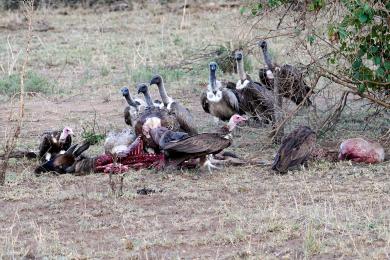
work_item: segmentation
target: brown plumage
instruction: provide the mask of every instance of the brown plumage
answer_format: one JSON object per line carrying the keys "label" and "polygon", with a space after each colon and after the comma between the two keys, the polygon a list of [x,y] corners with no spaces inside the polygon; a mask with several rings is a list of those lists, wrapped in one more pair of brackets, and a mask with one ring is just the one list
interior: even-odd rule
{"label": "brown plumage", "polygon": [[160,127],[164,127],[171,130],[176,131],[180,131],[180,126],[175,116],[169,115],[167,110],[158,108],[154,106],[151,98],[149,92],[147,84],[139,84],[137,87],[139,93],[144,94],[145,100],[147,104],[147,108],[145,110],[140,116],[135,125],[134,129],[137,136],[141,136],[142,140],[143,140],[145,149],[149,148],[154,150],[155,152],[159,151],[159,148],[151,138],[149,131],[154,128]]}
{"label": "brown plumage", "polygon": [[300,126],[293,131],[283,140],[281,145],[274,160],[272,167],[273,170],[283,173],[287,172],[289,168],[301,165],[306,163],[314,147],[316,140],[316,135],[314,131],[310,128],[306,126]]}
{"label": "brown plumage", "polygon": [[225,121],[229,120],[234,114],[243,114],[244,112],[240,110],[239,101],[235,91],[226,87],[223,87],[221,82],[216,79],[216,71],[218,66],[214,61],[209,64],[210,71],[210,75],[208,89],[202,93],[200,98],[203,110],[207,113],[212,115],[220,120]]}
{"label": "brown plumage", "polygon": [[[232,139],[231,132],[236,126],[239,123],[247,119],[237,114],[234,114],[231,118],[227,126],[224,126],[220,131],[213,133],[203,133],[191,136],[184,136],[179,133],[169,133],[169,138],[166,139],[167,131],[161,131],[156,135],[152,133],[156,143],[158,143],[167,156],[171,165],[177,166],[190,159],[195,159],[200,158],[202,164],[206,164],[206,156],[209,155],[218,153],[232,144]],[[159,131],[159,129],[155,129],[154,131]],[[164,142],[160,141],[164,138]],[[209,164],[208,166],[214,167]]]}
{"label": "brown plumage", "polygon": [[[282,93],[284,97],[288,98],[298,105],[303,101],[305,97],[311,90],[304,80],[302,73],[300,70],[288,64],[285,64],[281,66],[274,65],[271,60],[268,50],[267,43],[266,41],[259,42],[259,46],[262,50],[264,59],[266,64],[267,64],[267,68],[260,68],[259,73],[260,82],[265,85],[268,89],[273,90],[274,86],[274,78],[275,70],[277,67],[280,71],[279,72],[280,93]],[[310,99],[306,99],[305,104],[307,106],[311,105]]]}
{"label": "brown plumage", "polygon": [[40,143],[38,157],[43,161],[48,161],[56,155],[63,151],[64,152],[70,148],[72,141],[71,135],[73,134],[72,128],[66,127],[61,131],[49,131],[42,134]]}
{"label": "brown plumage", "polygon": [[269,91],[266,87],[257,82],[253,82],[249,76],[245,73],[243,59],[243,54],[241,50],[235,51],[235,56],[236,60],[238,73],[240,78],[236,85],[237,96],[239,100],[240,108],[241,109],[252,116],[265,119],[269,122],[273,121],[274,109],[274,102],[273,93]]}
{"label": "brown plumage", "polygon": [[180,127],[183,131],[188,133],[192,135],[197,133],[197,128],[194,120],[190,111],[179,102],[169,97],[166,91],[163,78],[159,75],[154,75],[150,82],[150,85],[157,85],[161,98],[166,109],[168,110],[169,114],[175,116],[178,123],[179,123]]}
{"label": "brown plumage", "polygon": [[90,144],[91,143],[87,142],[77,148],[78,145],[76,144],[72,146],[63,154],[58,154],[48,161],[39,166],[35,169],[35,174],[40,174],[44,172],[56,172],[61,174],[68,173],[73,173],[74,171],[74,164],[79,156],[81,156],[82,153],[89,148]]}

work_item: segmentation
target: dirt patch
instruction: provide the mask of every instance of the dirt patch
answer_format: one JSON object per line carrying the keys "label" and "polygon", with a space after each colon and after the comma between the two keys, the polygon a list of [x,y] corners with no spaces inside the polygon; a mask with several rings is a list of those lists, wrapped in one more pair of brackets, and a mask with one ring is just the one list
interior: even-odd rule
{"label": "dirt patch", "polygon": [[[33,171],[36,161],[12,160],[6,186],[0,188],[0,257],[5,258],[35,257],[40,258],[195,258],[251,258],[256,259],[279,258],[388,258],[390,236],[388,219],[390,206],[389,161],[375,166],[323,161],[311,162],[308,168],[283,175],[273,174],[268,166],[253,166],[228,167],[212,174],[200,174],[197,169],[171,172],[131,171],[125,176],[123,197],[111,196],[107,174],[80,176],[44,174],[35,178]],[[36,13],[39,19],[43,17],[56,29],[37,33],[32,45],[30,68],[54,81],[53,95],[32,95],[26,98],[26,115],[18,148],[36,148],[39,134],[46,130],[71,126],[76,133],[76,142],[81,141],[82,128],[96,121],[100,132],[125,128],[123,113],[125,102],[118,89],[127,84],[133,93],[136,82],[147,82],[153,73],[162,72],[166,74],[169,93],[190,108],[200,129],[207,132],[215,126],[212,117],[204,113],[199,103],[199,96],[207,81],[207,60],[204,67],[195,67],[185,73],[179,69],[162,70],[166,64],[176,64],[192,50],[198,50],[210,43],[222,43],[237,38],[238,10],[218,7],[218,12],[212,13],[202,8],[188,9],[182,26],[182,12],[167,13],[154,6],[131,12],[94,13],[80,10],[64,16],[50,10]],[[241,157],[270,162],[277,148],[268,140],[269,129],[246,126],[239,129],[233,145],[228,149]],[[340,139],[363,132],[361,124],[348,121],[354,114],[346,114],[340,127],[323,141],[327,149],[337,145]],[[7,37],[11,33],[10,42],[16,48],[23,45],[23,29],[9,32],[0,31],[0,60],[3,67],[7,64]],[[17,112],[17,105],[3,96],[0,110],[1,144],[5,139],[5,132],[11,121],[9,115]],[[301,112],[286,132],[298,124],[307,124],[314,109]],[[102,153],[102,145],[96,145],[87,152],[91,155]],[[157,191],[146,196],[136,192],[142,189]],[[237,75],[219,75],[226,80],[235,80]],[[374,123],[369,131],[373,135],[377,134]],[[157,97],[157,89],[151,88],[153,97]],[[257,60],[253,59],[253,67],[260,66]],[[327,103],[330,99],[322,98],[320,103]],[[378,117],[378,125],[386,121]]]}

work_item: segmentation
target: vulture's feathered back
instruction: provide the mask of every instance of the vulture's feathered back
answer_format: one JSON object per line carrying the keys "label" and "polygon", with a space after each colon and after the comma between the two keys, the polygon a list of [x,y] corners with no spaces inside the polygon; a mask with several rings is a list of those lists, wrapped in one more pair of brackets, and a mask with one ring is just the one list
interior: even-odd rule
{"label": "vulture's feathered back", "polygon": [[157,85],[161,98],[165,107],[171,115],[175,116],[178,123],[183,131],[188,133],[192,135],[197,133],[197,128],[190,111],[179,102],[173,99],[167,94],[163,78],[159,75],[154,75],[150,82],[150,85]]}
{"label": "vulture's feathered back", "polygon": [[215,154],[220,152],[231,145],[232,141],[230,133],[236,126],[239,123],[247,119],[237,114],[232,116],[227,126],[226,126],[220,131],[213,133],[203,133],[191,136],[187,136],[183,133],[168,132],[170,130],[162,129],[156,129],[151,133],[154,137],[156,143],[160,145],[162,149],[167,155],[168,159],[175,164],[178,165],[183,162],[190,159],[203,158],[210,154]]}
{"label": "vulture's feathered back", "polygon": [[273,121],[274,109],[274,101],[273,94],[264,86],[259,83],[255,82],[251,80],[250,76],[245,73],[243,59],[244,58],[243,53],[240,49],[235,52],[235,57],[237,65],[237,69],[240,77],[236,85],[236,89],[237,93],[239,99],[240,109],[253,116],[265,119],[269,122]]}
{"label": "vulture's feathered back", "polygon": [[314,131],[310,128],[306,126],[300,126],[293,131],[283,140],[281,145],[275,157],[272,167],[273,170],[283,173],[286,172],[289,168],[303,164],[307,161],[314,147],[316,140],[316,135]]}
{"label": "vulture's feathered back", "polygon": [[[286,64],[279,66],[273,64],[270,55],[268,51],[268,46],[266,41],[260,41],[258,44],[262,51],[265,62],[267,64],[267,68],[260,68],[259,73],[260,82],[265,85],[268,89],[273,90],[274,86],[274,77],[276,67],[280,70],[279,75],[280,93],[285,97],[291,99],[294,103],[299,104],[303,101],[305,97],[311,90],[304,80],[303,76],[301,71],[292,65]],[[307,98],[305,104],[307,106],[311,105],[311,102],[309,98]]]}

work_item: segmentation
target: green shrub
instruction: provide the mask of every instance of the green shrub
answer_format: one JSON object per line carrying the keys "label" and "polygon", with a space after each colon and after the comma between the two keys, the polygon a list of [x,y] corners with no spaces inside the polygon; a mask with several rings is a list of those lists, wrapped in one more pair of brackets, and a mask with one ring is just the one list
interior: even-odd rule
{"label": "green shrub", "polygon": [[[26,74],[25,81],[25,92],[34,92],[47,93],[51,93],[53,89],[53,85],[45,78],[34,72],[30,71]],[[20,92],[20,74],[13,74],[9,76],[7,75],[0,79],[0,95],[5,95],[10,96]]]}

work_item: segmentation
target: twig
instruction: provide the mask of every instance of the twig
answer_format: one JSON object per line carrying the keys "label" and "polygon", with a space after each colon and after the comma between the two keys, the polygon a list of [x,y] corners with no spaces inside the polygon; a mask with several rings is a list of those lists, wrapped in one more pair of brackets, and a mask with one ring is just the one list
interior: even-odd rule
{"label": "twig", "polygon": [[25,10],[28,21],[27,41],[25,50],[26,54],[22,67],[20,75],[20,88],[19,111],[19,115],[18,122],[16,126],[13,131],[13,134],[7,138],[6,143],[4,150],[4,159],[0,169],[0,185],[4,185],[5,183],[6,172],[8,168],[10,154],[11,154],[16,146],[20,133],[22,127],[25,109],[24,108],[24,79],[28,62],[30,51],[30,47],[32,36],[33,27],[32,29],[32,23],[34,8],[34,0],[29,0],[25,2]]}
{"label": "twig", "polygon": [[334,128],[340,117],[340,116],[346,105],[348,94],[352,92],[346,91],[345,91],[340,99],[340,101],[335,111],[326,118],[322,124],[321,127],[318,128],[317,132],[318,132],[322,135],[328,131]]}
{"label": "twig", "polygon": [[280,19],[278,24],[276,28],[279,29],[281,24],[283,21],[286,15],[292,6],[294,2],[292,1],[290,5],[289,5],[287,9],[283,15]]}

